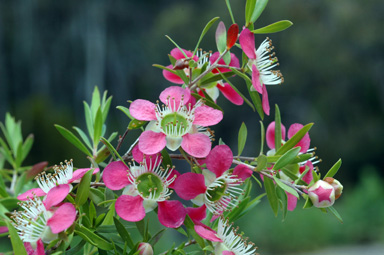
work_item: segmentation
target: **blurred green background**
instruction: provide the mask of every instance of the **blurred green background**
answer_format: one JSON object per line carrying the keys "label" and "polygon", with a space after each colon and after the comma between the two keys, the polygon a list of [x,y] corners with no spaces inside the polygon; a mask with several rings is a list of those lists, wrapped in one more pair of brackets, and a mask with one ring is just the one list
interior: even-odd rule
{"label": "blurred green background", "polygon": [[[332,217],[313,210],[296,209],[283,223],[280,217],[274,218],[266,200],[238,224],[241,228],[260,249],[261,254],[278,254],[313,250],[332,246],[377,244],[384,242],[383,162],[384,94],[384,2],[380,0],[322,0],[272,0],[254,26],[258,28],[283,19],[291,20],[295,25],[280,33],[268,35],[273,41],[285,81],[282,86],[269,87],[270,104],[279,104],[283,122],[287,128],[294,123],[316,123],[311,131],[311,146],[318,148],[317,155],[324,161],[318,165],[324,173],[341,157],[344,164],[336,177],[345,185],[345,193],[335,206],[345,219],[344,225]],[[151,66],[155,63],[166,65],[170,62],[167,55],[174,46],[163,35],[168,35],[184,48],[193,49],[205,24],[213,17],[219,16],[229,28],[231,22],[224,0],[203,1],[169,0],[92,1],[2,0],[0,4],[0,121],[4,121],[5,113],[9,112],[23,123],[23,133],[35,135],[34,147],[26,163],[31,164],[46,160],[53,164],[72,157],[77,167],[86,167],[87,161],[80,152],[63,139],[52,124],[59,124],[68,128],[74,126],[85,127],[82,100],[89,102],[94,85],[114,96],[107,134],[116,130],[122,135],[129,121],[124,114],[114,108],[118,105],[128,106],[127,100],[142,98],[154,101],[165,87],[171,85],[162,76],[161,71]],[[217,137],[222,137],[236,152],[237,142],[237,131],[243,121],[247,124],[249,137],[244,155],[257,155],[259,147],[259,117],[245,105],[240,107],[232,105],[221,96],[217,101],[225,110],[224,120],[215,129]],[[243,25],[245,1],[231,0],[236,23]],[[212,28],[200,46],[205,50],[215,50],[214,32]],[[132,132],[123,147],[127,148],[140,134]],[[234,84],[242,91],[247,91],[244,82],[234,78]],[[257,35],[256,45],[265,39],[265,35]],[[266,127],[273,117],[266,117],[264,123]],[[275,113],[272,106],[271,116]]]}

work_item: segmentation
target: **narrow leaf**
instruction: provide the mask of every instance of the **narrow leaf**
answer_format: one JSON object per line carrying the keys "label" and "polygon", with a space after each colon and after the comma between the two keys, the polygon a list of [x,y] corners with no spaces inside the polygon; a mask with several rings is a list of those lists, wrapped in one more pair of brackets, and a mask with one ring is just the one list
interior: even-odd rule
{"label": "narrow leaf", "polygon": [[84,240],[97,247],[103,250],[112,250],[113,248],[113,246],[110,241],[108,241],[96,234],[87,228],[78,224],[76,224],[75,231],[75,233],[82,237]]}
{"label": "narrow leaf", "polygon": [[196,93],[191,93],[192,96],[196,98],[196,100],[202,99],[204,98],[205,102],[205,105],[209,106],[215,109],[217,109],[221,111],[223,111],[222,108],[215,103],[213,101],[206,98],[205,98]]}
{"label": "narrow leaf", "polygon": [[[268,0],[257,0],[256,4],[250,19],[250,23],[253,24],[259,17],[262,13],[266,6],[268,2]],[[245,25],[248,27],[248,24]]]}
{"label": "narrow leaf", "polygon": [[168,35],[165,35],[165,37],[167,37],[180,51],[185,57],[185,58],[189,58],[188,57],[184,51],[184,49],[183,51],[181,47],[179,47],[179,46],[176,42],[171,39]]}
{"label": "narrow leaf", "polygon": [[276,192],[274,183],[273,182],[270,178],[266,177],[264,177],[264,184],[268,199],[271,207],[275,215],[276,216],[277,216],[278,210],[278,200]]}
{"label": "narrow leaf", "polygon": [[275,176],[273,176],[274,179],[277,185],[284,190],[289,193],[293,195],[298,198],[299,198],[299,196],[296,190],[295,190],[291,187],[283,183],[280,179]]}
{"label": "narrow leaf", "polygon": [[279,199],[282,210],[282,215],[283,221],[285,220],[288,209],[288,200],[287,195],[283,189],[281,187],[277,186],[276,191],[278,199]]}
{"label": "narrow leaf", "polygon": [[343,223],[343,219],[342,218],[335,208],[332,206],[331,206],[327,208],[341,223]]}
{"label": "narrow leaf", "polygon": [[211,19],[206,25],[203,30],[197,43],[196,47],[195,47],[193,56],[196,55],[197,50],[201,41],[205,35],[211,27],[219,18],[220,17],[216,17],[212,19]]}
{"label": "narrow leaf", "polygon": [[94,124],[93,144],[93,148],[96,149],[99,143],[100,136],[102,135],[103,121],[103,116],[101,110],[101,108],[99,107],[96,112]]}
{"label": "narrow leaf", "polygon": [[256,171],[260,172],[260,171],[264,170],[267,166],[267,157],[265,155],[261,154],[257,159],[257,166]]}
{"label": "narrow leaf", "polygon": [[281,120],[280,111],[278,106],[276,103],[275,108],[275,148],[276,152],[281,146],[282,138],[281,124]]}
{"label": "narrow leaf", "polygon": [[30,151],[32,147],[34,141],[34,137],[33,134],[30,134],[26,139],[24,142],[22,150],[22,156],[21,161],[22,161],[26,158]]}
{"label": "narrow leaf", "polygon": [[89,195],[90,184],[92,176],[94,169],[91,169],[83,176],[80,182],[79,186],[77,190],[75,201],[77,206],[79,207],[84,204],[87,200]]}
{"label": "narrow leaf", "polygon": [[131,120],[128,126],[128,129],[132,130],[134,129],[138,129],[145,125],[145,124],[149,122],[145,121],[141,121],[136,119],[132,119],[134,120]]}
{"label": "narrow leaf", "polygon": [[287,20],[282,20],[264,27],[251,31],[252,33],[257,34],[261,34],[274,33],[282,31],[288,28],[294,24],[291,21]]}
{"label": "narrow leaf", "polygon": [[229,0],[225,0],[226,2],[227,7],[231,18],[233,24],[235,24],[236,23],[234,19],[234,18],[230,4]]}
{"label": "narrow leaf", "polygon": [[250,21],[252,20],[251,19],[255,9],[256,4],[256,0],[247,0],[245,8],[245,16],[246,26],[248,27],[249,22],[250,23],[254,23]]}
{"label": "narrow leaf", "polygon": [[87,136],[84,131],[83,131],[79,128],[75,126],[72,128],[75,129],[80,136],[84,142],[88,147],[91,151],[92,149],[92,147],[88,137]]}
{"label": "narrow leaf", "polygon": [[342,161],[340,158],[331,168],[324,177],[324,178],[329,177],[333,177],[338,171],[341,166],[342,162]]}
{"label": "narrow leaf", "polygon": [[92,157],[92,155],[87,149],[83,143],[70,131],[63,127],[59,125],[55,124],[56,129],[61,133],[64,138],[65,138],[76,147],[87,155],[91,157]]}
{"label": "narrow leaf", "polygon": [[278,170],[289,164],[293,161],[300,151],[301,147],[296,147],[291,149],[279,158],[275,164],[273,168],[273,170]]}
{"label": "narrow leaf", "polygon": [[246,141],[247,137],[247,128],[244,122],[241,125],[241,126],[238,133],[238,156],[240,156],[245,146]]}
{"label": "narrow leaf", "polygon": [[87,102],[83,101],[84,107],[84,111],[86,123],[87,128],[88,132],[89,135],[92,136],[94,132],[93,131],[93,118],[91,110]]}
{"label": "narrow leaf", "polygon": [[130,114],[130,113],[128,108],[123,106],[117,106],[116,108],[120,110],[125,114],[132,120],[135,118]]}
{"label": "narrow leaf", "polygon": [[281,147],[276,151],[276,155],[281,155],[285,153],[292,148],[297,145],[297,144],[311,128],[313,125],[313,123],[309,123],[302,128]]}
{"label": "narrow leaf", "polygon": [[11,242],[14,254],[23,255],[27,255],[27,253],[24,247],[23,243],[18,235],[16,230],[13,226],[9,221],[6,221],[7,226],[9,231],[10,239],[11,237]]}
{"label": "narrow leaf", "polygon": [[123,240],[125,242],[126,242],[130,249],[133,249],[134,245],[134,243],[129,233],[121,222],[115,217],[113,218],[116,229],[118,232],[120,236]]}
{"label": "narrow leaf", "polygon": [[260,155],[264,154],[263,153],[263,151],[265,140],[265,129],[262,121],[259,121],[260,123],[261,140],[260,143]]}

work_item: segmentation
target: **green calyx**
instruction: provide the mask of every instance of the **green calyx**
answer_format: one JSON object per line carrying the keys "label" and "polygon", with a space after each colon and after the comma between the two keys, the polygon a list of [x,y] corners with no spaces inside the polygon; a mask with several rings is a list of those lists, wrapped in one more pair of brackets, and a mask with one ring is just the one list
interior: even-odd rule
{"label": "green calyx", "polygon": [[[150,197],[154,199],[158,198],[163,190],[164,189],[162,180],[156,175],[152,173],[148,172],[150,173],[145,173],[139,176],[136,180],[138,192],[145,198]],[[151,194],[155,194],[155,196],[151,197]]]}
{"label": "green calyx", "polygon": [[186,118],[176,112],[175,112],[168,114],[162,119],[160,124],[162,128],[166,133],[170,132],[179,134],[180,133],[184,133],[184,131],[188,128],[189,124]]}
{"label": "green calyx", "polygon": [[216,182],[221,185],[215,187],[212,189],[207,190],[208,196],[212,202],[215,202],[221,199],[226,193],[225,193],[227,186],[226,182],[223,180],[220,180],[216,181]]}

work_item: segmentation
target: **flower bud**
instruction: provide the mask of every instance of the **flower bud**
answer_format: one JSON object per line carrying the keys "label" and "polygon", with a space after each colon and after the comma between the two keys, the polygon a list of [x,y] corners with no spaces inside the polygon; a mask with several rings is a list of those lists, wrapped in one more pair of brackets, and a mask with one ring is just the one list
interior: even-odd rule
{"label": "flower bud", "polygon": [[319,208],[323,208],[328,207],[333,205],[335,200],[335,190],[332,185],[326,182],[326,181],[318,180],[313,186],[308,189],[308,195],[310,198],[314,206]]}
{"label": "flower bud", "polygon": [[330,184],[334,188],[335,192],[335,199],[337,199],[341,196],[343,189],[343,185],[337,180],[331,177],[328,177],[324,178],[324,180],[325,181]]}
{"label": "flower bud", "polygon": [[143,242],[139,244],[138,249],[140,255],[153,255],[153,251],[152,247],[149,243],[145,243]]}

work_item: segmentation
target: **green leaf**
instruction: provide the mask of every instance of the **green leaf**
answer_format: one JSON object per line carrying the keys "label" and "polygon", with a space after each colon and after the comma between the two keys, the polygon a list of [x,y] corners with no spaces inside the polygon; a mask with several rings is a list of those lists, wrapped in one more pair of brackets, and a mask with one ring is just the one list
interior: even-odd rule
{"label": "green leaf", "polygon": [[275,176],[273,176],[274,179],[277,185],[284,190],[289,193],[293,195],[298,198],[299,198],[299,195],[296,190],[295,190],[291,187],[283,183],[280,179]]}
{"label": "green leaf", "polygon": [[84,107],[84,111],[86,124],[88,132],[89,135],[92,136],[94,132],[93,129],[93,118],[91,110],[87,102],[83,101]]}
{"label": "green leaf", "polygon": [[146,234],[145,227],[145,222],[143,218],[142,220],[135,222],[137,229],[143,238],[144,238]]}
{"label": "green leaf", "polygon": [[114,222],[116,229],[123,240],[125,242],[126,242],[130,249],[133,249],[134,245],[134,243],[129,233],[121,222],[115,217],[113,217]]}
{"label": "green leaf", "polygon": [[177,71],[161,65],[157,64],[153,64],[152,66],[165,70],[166,70],[176,75],[177,75]]}
{"label": "green leaf", "polygon": [[251,20],[253,13],[255,9],[256,4],[256,0],[247,0],[245,8],[245,22],[246,26],[250,23],[254,23],[252,22],[251,21]]}
{"label": "green leaf", "polygon": [[167,35],[164,36],[167,37],[180,51],[184,56],[185,58],[189,58],[188,57],[186,54],[178,44],[174,41]]}
{"label": "green leaf", "polygon": [[100,140],[106,145],[109,150],[110,150],[111,154],[115,155],[126,165],[125,161],[123,159],[113,146],[112,146],[108,140],[103,137],[101,137]]}
{"label": "green leaf", "polygon": [[149,243],[150,243],[152,247],[158,242],[165,233],[166,229],[162,229],[155,234],[148,242]]}
{"label": "green leaf", "polygon": [[222,53],[226,50],[226,46],[227,36],[226,28],[224,24],[225,23],[221,21],[220,23],[219,21],[218,28],[217,26],[215,37],[216,41],[216,45],[219,52]]}
{"label": "green leaf", "polygon": [[194,224],[193,222],[187,214],[184,221],[184,225],[186,226],[188,232],[196,241],[199,246],[203,249],[205,247],[205,243],[203,238],[198,235],[194,229]]}
{"label": "green leaf", "polygon": [[265,141],[265,129],[262,121],[259,121],[260,123],[261,140],[260,143],[260,153],[258,154],[262,155],[263,154],[263,150]]}
{"label": "green leaf", "polygon": [[87,136],[84,131],[83,131],[79,128],[75,126],[73,126],[73,130],[74,128],[80,136],[84,142],[88,147],[91,151],[93,149],[89,140]]}
{"label": "green leaf", "polygon": [[[257,20],[262,13],[266,6],[268,2],[268,0],[257,0],[256,4],[251,17],[250,22],[252,25]],[[245,25],[248,27],[248,24]]]}
{"label": "green leaf", "polygon": [[27,253],[24,247],[24,245],[19,236],[17,233],[16,229],[13,226],[7,219],[6,222],[8,228],[12,246],[14,254],[21,255],[27,255]]}
{"label": "green leaf", "polygon": [[168,166],[171,167],[173,166],[172,161],[165,147],[161,152],[163,159],[162,158],[162,163],[164,168],[167,168]]}
{"label": "green leaf", "polygon": [[92,155],[87,149],[83,143],[70,131],[63,127],[59,125],[55,124],[56,129],[60,132],[63,137],[65,138],[76,147],[87,155],[91,157],[92,157]]}
{"label": "green leaf", "polygon": [[282,211],[282,216],[283,222],[285,219],[287,214],[288,208],[288,200],[287,195],[281,187],[277,186],[276,189],[277,196],[279,200]]}
{"label": "green leaf", "polygon": [[107,214],[102,223],[102,225],[113,225],[114,221],[113,222],[113,218],[115,214],[115,201],[109,206],[108,210],[109,209]]}
{"label": "green leaf", "polygon": [[78,207],[82,206],[87,200],[89,195],[90,185],[91,180],[94,169],[92,169],[88,171],[87,172],[82,178],[78,187],[76,195],[75,202]]}
{"label": "green leaf", "polygon": [[281,146],[282,138],[281,121],[281,117],[279,108],[277,104],[275,106],[275,150],[277,151]]}
{"label": "green leaf", "polygon": [[342,218],[335,208],[332,206],[331,206],[327,208],[341,223],[343,223],[343,219]]}
{"label": "green leaf", "polygon": [[141,121],[136,119],[132,119],[134,120],[131,120],[128,126],[128,129],[134,130],[132,129],[138,129],[145,125],[145,124],[149,122],[145,121]]}
{"label": "green leaf", "polygon": [[94,202],[92,203],[98,204],[103,201],[104,201],[104,193],[98,189],[93,188],[91,187],[89,191],[89,198]]}
{"label": "green leaf", "polygon": [[216,17],[212,19],[207,23],[202,32],[196,46],[194,50],[194,54],[192,55],[196,55],[196,53],[200,44],[200,43],[205,35],[211,27],[219,18],[220,17]]}
{"label": "green leaf", "polygon": [[96,149],[97,149],[98,143],[99,145],[99,140],[102,134],[103,120],[102,112],[101,111],[100,107],[99,107],[96,112],[96,114],[94,124],[93,144],[93,148]]}
{"label": "green leaf", "polygon": [[205,87],[204,85],[210,84],[212,83],[223,79],[223,76],[227,78],[232,77],[234,74],[234,72],[227,72],[225,73],[213,75],[210,75],[204,76],[208,78],[203,78],[200,82],[200,86],[204,88]]}
{"label": "green leaf", "polygon": [[271,179],[265,176],[264,177],[264,184],[268,199],[271,207],[275,215],[276,216],[277,216],[278,210],[278,200],[274,183],[273,182]]}
{"label": "green leaf", "polygon": [[333,177],[338,171],[341,166],[342,162],[342,161],[340,158],[331,168],[324,177],[324,178],[329,177]]}
{"label": "green leaf", "polygon": [[219,109],[217,110],[223,111],[222,108],[212,101],[208,99],[203,97],[196,93],[191,93],[192,96],[196,98],[196,100],[204,99],[203,100],[205,101],[205,105],[209,106],[215,109]]}
{"label": "green leaf", "polygon": [[300,151],[301,147],[294,147],[287,152],[278,159],[273,168],[273,170],[278,170],[289,164],[293,161]]}
{"label": "green leaf", "polygon": [[26,139],[24,142],[22,150],[22,156],[21,161],[24,161],[25,157],[26,158],[30,151],[32,147],[34,141],[34,137],[33,134],[30,134]]}
{"label": "green leaf", "polygon": [[254,105],[259,115],[262,120],[264,119],[264,111],[262,107],[262,103],[258,92],[256,91],[252,91],[251,89],[253,86],[250,80],[245,80],[247,85],[248,91]]}
{"label": "green leaf", "polygon": [[15,162],[14,161],[11,150],[9,148],[3,139],[0,136],[0,146],[1,144],[0,151],[1,153],[8,162],[12,165],[14,165]]}
{"label": "green leaf", "polygon": [[243,211],[244,211],[248,204],[250,199],[249,195],[248,197],[245,198],[240,202],[228,213],[227,217],[229,221],[229,222],[233,222],[237,220]]}
{"label": "green leaf", "polygon": [[240,156],[245,146],[245,145],[247,138],[247,128],[244,122],[242,122],[241,126],[238,133],[238,156]]}
{"label": "green leaf", "polygon": [[[112,99],[112,96],[111,96],[105,101],[103,100],[101,109],[103,117],[103,121],[102,121],[104,124],[107,118],[111,103]],[[106,95],[107,91],[104,92],[104,97],[106,97]]]}
{"label": "green leaf", "polygon": [[92,245],[98,247],[99,249],[106,250],[112,250],[113,248],[113,246],[110,241],[108,241],[96,234],[87,228],[78,224],[76,224],[75,229],[75,233],[77,234]]}
{"label": "green leaf", "polygon": [[227,7],[231,18],[233,24],[235,24],[236,23],[234,19],[232,11],[229,0],[225,0],[226,2]]}
{"label": "green leaf", "polygon": [[91,107],[91,112],[93,120],[95,119],[97,112],[100,106],[100,100],[101,102],[100,94],[99,90],[97,86],[95,86],[92,96]]}
{"label": "green leaf", "polygon": [[297,144],[311,128],[313,125],[313,123],[309,123],[302,128],[281,147],[276,151],[276,155],[281,155],[285,153],[292,148],[297,145]]}
{"label": "green leaf", "polygon": [[267,157],[265,155],[261,154],[257,159],[257,166],[256,171],[260,172],[260,171],[264,170],[267,166]]}
{"label": "green leaf", "polygon": [[313,205],[313,204],[310,198],[308,197],[310,196],[307,196],[306,201],[303,207],[303,209],[307,209],[312,207]]}
{"label": "green leaf", "polygon": [[290,21],[288,20],[282,20],[269,25],[262,28],[257,29],[252,31],[251,32],[255,34],[261,34],[274,33],[282,31],[288,28],[294,24]]}

